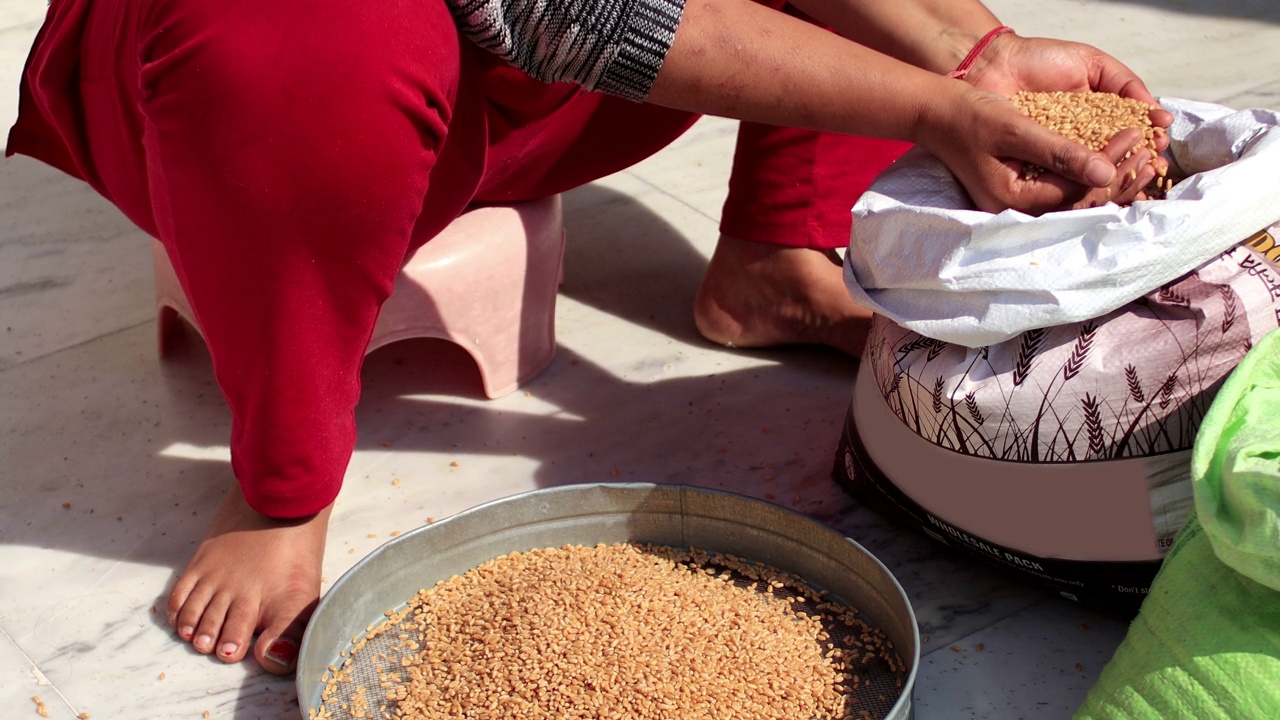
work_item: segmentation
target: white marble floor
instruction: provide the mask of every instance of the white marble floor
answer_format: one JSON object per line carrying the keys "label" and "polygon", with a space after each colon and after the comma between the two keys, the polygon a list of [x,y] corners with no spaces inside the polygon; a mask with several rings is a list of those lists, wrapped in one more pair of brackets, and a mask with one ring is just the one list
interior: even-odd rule
{"label": "white marble floor", "polygon": [[[855,370],[854,363],[825,351],[737,352],[710,346],[698,337],[689,316],[693,293],[714,239],[733,143],[733,123],[708,118],[672,148],[641,165],[565,197],[570,241],[558,311],[559,353],[553,365],[524,389],[494,402],[480,399],[477,380],[461,354],[424,341],[393,346],[370,356],[360,417],[361,438],[334,516],[325,570],[329,582],[392,535],[492,498],[562,483],[619,480],[690,483],[768,497],[811,514],[865,544],[895,572],[909,593],[927,642],[916,690],[919,718],[1066,718],[1080,701],[1121,638],[1125,626],[954,555],[914,532],[892,526],[847,500],[828,477]],[[147,238],[84,186],[23,157],[0,163],[0,705],[6,718],[35,717],[38,695],[53,718],[267,718],[300,718],[291,681],[264,675],[249,664],[226,666],[177,644],[154,610],[199,537],[228,476],[228,419],[198,342],[164,363],[157,359]],[[1238,107],[1280,107],[1280,7],[1267,0],[992,0],[999,15],[1022,33],[1068,37],[1103,46],[1141,72],[1156,94],[1214,101]],[[16,79],[45,7],[45,0],[1,0],[0,10],[0,126],[8,127],[16,111]]]}

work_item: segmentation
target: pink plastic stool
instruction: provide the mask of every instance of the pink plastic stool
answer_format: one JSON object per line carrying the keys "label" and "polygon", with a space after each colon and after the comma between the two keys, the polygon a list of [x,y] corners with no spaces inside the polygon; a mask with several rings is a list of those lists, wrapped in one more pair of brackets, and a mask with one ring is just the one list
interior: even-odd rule
{"label": "pink plastic stool", "polygon": [[[397,278],[391,297],[384,303],[366,353],[397,340],[424,337],[447,339],[465,349],[477,363],[486,396],[496,398],[510,392],[545,368],[555,354],[554,308],[560,282],[565,239],[559,195],[520,204],[476,208],[462,215],[410,257]],[[167,355],[173,323],[180,317],[201,333],[162,243],[153,239],[152,249],[157,301],[159,354]]]}

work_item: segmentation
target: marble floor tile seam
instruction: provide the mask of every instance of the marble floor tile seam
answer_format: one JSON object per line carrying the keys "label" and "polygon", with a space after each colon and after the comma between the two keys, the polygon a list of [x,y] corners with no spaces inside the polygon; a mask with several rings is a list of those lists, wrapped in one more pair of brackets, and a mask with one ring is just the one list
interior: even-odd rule
{"label": "marble floor tile seam", "polygon": [[[1038,597],[1034,597],[1023,602],[1011,603],[1004,613],[990,615],[990,621],[984,625],[972,628],[962,634],[951,634],[950,628],[942,628],[941,632],[921,633],[921,660],[941,650],[949,650],[951,645],[959,644],[1002,623],[1025,613],[1033,611],[1048,601],[1054,601],[1053,597],[1047,593]],[[1025,582],[1019,578],[1011,581],[1019,584]],[[929,642],[925,644],[924,637],[929,636]]]}
{"label": "marble floor tile seam", "polygon": [[[1248,88],[1223,99],[1222,104],[1237,110],[1257,109],[1272,110],[1280,110],[1280,82],[1275,79],[1269,79],[1257,85]],[[1258,104],[1254,101],[1262,101],[1265,105]]]}
{"label": "marble floor tile seam", "polygon": [[[1280,88],[1280,78],[1272,76],[1270,77],[1261,77],[1256,85],[1250,85],[1247,92],[1256,92],[1260,90]],[[1271,107],[1270,109],[1280,109],[1280,107]]]}
{"label": "marble floor tile seam", "polygon": [[957,646],[969,647],[974,644],[974,639],[990,631],[996,626],[1003,622],[1008,621],[1024,613],[1033,612],[1047,601],[1042,599],[1015,609],[999,617],[993,617],[991,621],[984,626],[976,628],[965,634],[952,637],[931,637],[926,649],[926,645],[922,636],[922,650],[920,656],[921,663],[932,656],[947,657],[946,653],[956,652],[952,648]]}
{"label": "marble floor tile seam", "polygon": [[140,327],[150,325],[154,327],[156,322],[153,318],[129,325],[114,328],[107,332],[78,340],[70,344],[64,345],[37,355],[25,356],[20,361],[8,362],[0,360],[0,377],[3,377],[6,372],[31,365],[35,363],[55,357],[65,352],[75,350],[84,346],[101,340],[108,337],[135,330]]}
{"label": "marble floor tile seam", "polygon": [[[980,644],[980,639],[984,634],[988,634],[1002,624],[1016,619],[1020,616],[1045,612],[1053,612],[1053,606],[1064,602],[1055,595],[1045,595],[1044,597],[1012,610],[998,617],[993,616],[990,622],[983,626],[975,628],[963,635],[942,639],[931,636],[930,649],[926,651],[922,636],[922,651],[920,657],[921,662],[935,655],[940,658],[948,657],[947,653],[954,653],[956,645],[965,648]],[[1072,603],[1066,603],[1068,607],[1082,610],[1086,607]],[[1106,616],[1108,620],[1112,617]]]}
{"label": "marble floor tile seam", "polygon": [[658,193],[673,200],[686,208],[707,219],[718,224],[721,219],[719,215],[712,215],[687,202],[678,194],[672,192],[665,187],[657,184],[636,173],[631,170],[625,170],[620,173],[632,178]]}
{"label": "marble floor tile seam", "polygon": [[48,706],[51,702],[64,704],[71,711],[71,715],[77,715],[78,711],[69,698],[65,696],[59,687],[48,679],[42,671],[39,665],[14,637],[5,628],[3,622],[0,622],[0,636],[19,653],[33,677],[40,691],[34,695],[39,698]]}
{"label": "marble floor tile seam", "polygon": [[30,32],[33,36],[35,31],[43,24],[44,17],[42,13],[39,17],[24,17],[15,21],[0,26],[0,34],[20,30]]}

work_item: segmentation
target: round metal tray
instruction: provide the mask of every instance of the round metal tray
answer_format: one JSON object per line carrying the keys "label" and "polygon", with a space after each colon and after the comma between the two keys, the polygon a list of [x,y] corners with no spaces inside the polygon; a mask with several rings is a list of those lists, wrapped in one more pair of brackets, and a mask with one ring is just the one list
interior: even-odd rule
{"label": "round metal tray", "polygon": [[641,542],[731,554],[790,572],[847,605],[857,608],[863,621],[882,631],[902,658],[906,670],[900,691],[885,712],[889,720],[913,719],[912,695],[921,648],[915,615],[901,586],[883,564],[858,544],[810,518],[780,506],[730,493],[678,485],[630,483],[569,485],[538,490],[483,504],[431,525],[420,527],[382,545],[343,575],[323,597],[304,635],[295,678],[303,718],[320,705],[329,666],[340,666],[356,635],[363,636],[366,627],[384,620],[384,611],[402,607],[419,591],[506,553],[551,547]]}

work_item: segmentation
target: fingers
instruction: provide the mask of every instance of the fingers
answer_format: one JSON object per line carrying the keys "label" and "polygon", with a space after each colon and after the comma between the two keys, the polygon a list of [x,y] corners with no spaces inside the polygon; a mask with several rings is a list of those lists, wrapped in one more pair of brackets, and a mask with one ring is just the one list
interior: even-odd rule
{"label": "fingers", "polygon": [[1158,105],[1157,101],[1137,74],[1117,59],[1099,49],[1090,47],[1090,56],[1088,61],[1091,89],[1100,92],[1110,92],[1127,98],[1131,98],[1152,106]]}
{"label": "fingers", "polygon": [[[1166,129],[1170,127],[1173,117],[1171,113],[1163,109],[1142,81],[1128,68],[1114,58],[1096,50],[1095,67],[1092,73],[1091,89],[1097,92],[1109,92],[1139,101],[1151,106],[1149,117],[1153,127]],[[1169,140],[1166,134],[1158,132],[1155,139],[1157,151],[1162,152],[1167,148]]]}
{"label": "fingers", "polygon": [[[1148,198],[1146,190],[1163,171],[1167,171],[1167,161],[1142,145],[1142,133],[1134,128],[1116,134],[1102,153],[1092,153],[1086,148],[1071,141],[1067,142],[1078,147],[1065,150],[1055,148],[1061,164],[1051,167],[1034,178],[1021,180],[1022,185],[1016,194],[1016,199],[1007,205],[1032,214],[1038,214],[1058,210],[1097,207],[1109,202],[1121,205],[1128,205]],[[1083,162],[1093,164],[1099,156],[1108,167],[1111,173],[1106,183],[1095,183],[1086,177],[1084,182],[1068,177],[1068,171],[1056,170]]]}
{"label": "fingers", "polygon": [[1150,112],[1149,117],[1153,126],[1156,130],[1154,139],[1157,151],[1162,153],[1168,148],[1170,141],[1167,130],[1171,126],[1173,119],[1173,114],[1162,108],[1156,107]]}
{"label": "fingers", "polygon": [[1155,154],[1149,149],[1138,144],[1138,132],[1134,130],[1118,134],[1111,144],[1123,148],[1131,141],[1135,143],[1118,164],[1118,177],[1121,185],[1115,189],[1114,202],[1121,205],[1127,205],[1137,201],[1147,199],[1145,191],[1158,177],[1168,171],[1168,163],[1166,159]]}
{"label": "fingers", "polygon": [[1074,209],[1094,207],[1110,202],[1120,205],[1127,205],[1139,200],[1146,199],[1145,190],[1154,180],[1160,168],[1168,164],[1163,158],[1153,159],[1150,151],[1140,147],[1141,133],[1136,130],[1126,130],[1116,134],[1102,153],[1117,165],[1117,173],[1112,182],[1105,188],[1080,188],[1076,192],[1083,192],[1077,199],[1071,199],[1071,189],[1066,191],[1069,201],[1065,204]]}
{"label": "fingers", "polygon": [[1028,129],[1023,147],[1013,151],[1014,156],[1044,168],[1066,180],[1091,188],[1105,188],[1112,185],[1118,174],[1115,160],[1102,153],[1096,152],[1081,144],[1047,129],[1028,119],[1035,128],[1034,132]]}
{"label": "fingers", "polygon": [[[1003,98],[973,94],[964,100],[972,114],[967,117],[960,113],[943,115],[944,122],[959,122],[964,129],[941,134],[924,146],[939,156],[955,174],[979,209],[994,213],[1010,208],[1033,214],[1065,209],[1096,206],[1111,202],[1127,204],[1146,198],[1145,190],[1166,167],[1168,162],[1143,145],[1143,132],[1134,128],[1118,133],[1101,153],[1045,127],[1021,112]],[[1026,173],[1027,165],[1044,168],[1037,176]]]}
{"label": "fingers", "polygon": [[[970,130],[966,134],[974,139],[969,156],[930,147],[950,166],[980,209],[995,212],[1008,208],[1034,213],[1115,202],[1127,204],[1146,198],[1145,189],[1168,163],[1163,158],[1153,158],[1150,151],[1133,152],[1142,135],[1136,130],[1120,134],[1101,152],[1096,152],[1025,117],[999,116],[974,96],[977,117],[970,119],[969,128],[986,127],[992,132],[980,134],[985,143],[976,142],[980,135]],[[1083,44],[1049,40],[1019,38],[1009,44],[1002,65],[992,65],[975,86],[1007,99],[1021,90],[1053,91],[1089,91],[1110,93],[1145,104],[1152,126],[1156,129],[1152,144],[1158,154],[1170,147],[1166,129],[1172,124],[1172,115],[1159,106],[1143,82],[1124,64],[1100,50]],[[1022,170],[1028,164],[1045,168],[1041,174],[1031,179]]]}

